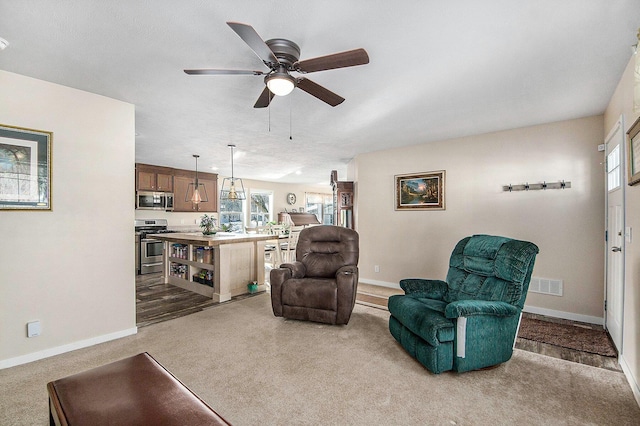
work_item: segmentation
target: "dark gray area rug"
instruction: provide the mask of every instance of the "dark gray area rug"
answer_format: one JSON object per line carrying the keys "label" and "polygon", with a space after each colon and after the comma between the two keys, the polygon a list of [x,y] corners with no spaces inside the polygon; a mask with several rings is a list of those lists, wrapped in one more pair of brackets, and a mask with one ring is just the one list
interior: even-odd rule
{"label": "dark gray area rug", "polygon": [[565,324],[557,323],[524,317],[523,316],[518,335],[519,338],[536,341],[562,347],[609,357],[617,357],[617,352],[610,340],[606,331]]}

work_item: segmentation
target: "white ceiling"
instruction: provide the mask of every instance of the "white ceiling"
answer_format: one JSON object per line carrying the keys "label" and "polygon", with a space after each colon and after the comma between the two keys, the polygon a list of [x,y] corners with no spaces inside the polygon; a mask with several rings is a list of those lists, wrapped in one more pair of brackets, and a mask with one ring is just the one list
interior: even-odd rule
{"label": "white ceiling", "polygon": [[[335,0],[325,1],[279,0],[244,1],[168,0],[0,0],[0,36],[11,43],[0,55],[0,69],[115,98],[136,105],[136,161],[189,169],[195,166],[192,154],[200,154],[199,170],[230,175],[230,143],[236,144],[235,177],[290,183],[329,183],[330,170],[338,170],[340,178],[345,178],[347,162],[360,153],[587,116],[602,114],[628,61],[640,22],[640,0],[432,1]],[[184,68],[223,68],[268,70],[251,50],[224,22],[233,21],[251,24],[264,40],[284,37],[301,45],[301,60],[361,47],[368,51],[369,65],[307,74],[309,78],[347,99],[335,109],[298,89],[287,97],[273,99],[271,109],[252,108],[264,86],[261,76],[187,76]]]}

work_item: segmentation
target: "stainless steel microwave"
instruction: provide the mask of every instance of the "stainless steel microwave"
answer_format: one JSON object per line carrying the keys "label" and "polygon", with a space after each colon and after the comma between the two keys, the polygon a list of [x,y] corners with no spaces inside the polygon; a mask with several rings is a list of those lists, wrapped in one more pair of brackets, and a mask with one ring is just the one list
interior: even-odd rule
{"label": "stainless steel microwave", "polygon": [[172,211],[174,208],[174,193],[142,191],[138,191],[136,194],[136,209],[153,210]]}

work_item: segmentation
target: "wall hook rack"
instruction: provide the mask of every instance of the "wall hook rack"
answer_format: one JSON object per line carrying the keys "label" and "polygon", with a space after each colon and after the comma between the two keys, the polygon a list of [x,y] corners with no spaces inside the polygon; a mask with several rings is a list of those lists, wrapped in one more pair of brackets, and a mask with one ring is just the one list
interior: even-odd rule
{"label": "wall hook rack", "polygon": [[509,191],[507,192],[518,191],[540,190],[553,189],[566,189],[571,188],[571,182],[562,180],[562,181],[546,183],[548,182],[544,181],[541,183],[529,184],[528,182],[524,184],[514,185],[511,184],[503,186],[503,191]]}

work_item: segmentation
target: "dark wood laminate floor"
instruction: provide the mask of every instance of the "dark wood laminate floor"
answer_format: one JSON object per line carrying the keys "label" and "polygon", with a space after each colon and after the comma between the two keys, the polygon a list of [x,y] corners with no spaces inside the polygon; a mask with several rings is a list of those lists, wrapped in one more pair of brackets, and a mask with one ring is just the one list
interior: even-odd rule
{"label": "dark wood laminate floor", "polygon": [[[161,273],[151,273],[153,274],[137,275],[136,280],[136,322],[138,327],[143,327],[152,324],[180,317],[201,311],[221,304],[214,301],[210,298],[163,282]],[[252,295],[243,295],[232,298],[232,301],[254,296]]]}

